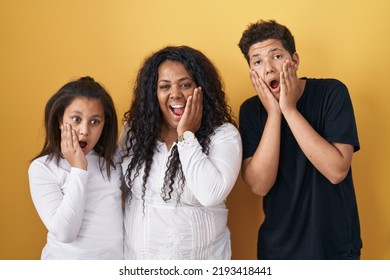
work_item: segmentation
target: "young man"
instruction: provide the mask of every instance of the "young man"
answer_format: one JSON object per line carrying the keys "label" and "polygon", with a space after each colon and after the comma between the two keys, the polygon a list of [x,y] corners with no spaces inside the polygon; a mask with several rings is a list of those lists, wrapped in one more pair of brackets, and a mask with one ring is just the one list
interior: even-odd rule
{"label": "young man", "polygon": [[362,245],[358,212],[351,171],[352,154],[360,149],[353,109],[348,90],[344,84],[334,79],[318,79],[298,78],[296,73],[300,60],[295,48],[294,38],[287,28],[272,20],[253,23],[243,32],[239,46],[249,65],[251,81],[257,94],[243,103],[240,109],[239,120],[243,143],[242,178],[255,194],[264,197],[263,204],[265,219],[259,230],[258,237],[258,259],[359,259]]}

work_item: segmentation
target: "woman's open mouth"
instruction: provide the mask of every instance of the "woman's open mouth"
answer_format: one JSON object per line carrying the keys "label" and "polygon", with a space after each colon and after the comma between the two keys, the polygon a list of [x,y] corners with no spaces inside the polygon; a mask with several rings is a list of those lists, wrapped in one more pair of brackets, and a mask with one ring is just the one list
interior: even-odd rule
{"label": "woman's open mouth", "polygon": [[184,112],[185,108],[185,106],[181,105],[173,105],[168,107],[170,108],[170,109],[174,115],[178,116],[182,116]]}

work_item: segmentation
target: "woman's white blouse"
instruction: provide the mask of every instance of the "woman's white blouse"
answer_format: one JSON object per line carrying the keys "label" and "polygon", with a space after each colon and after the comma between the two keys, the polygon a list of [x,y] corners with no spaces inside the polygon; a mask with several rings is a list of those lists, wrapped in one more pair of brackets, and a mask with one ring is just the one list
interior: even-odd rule
{"label": "woman's white blouse", "polygon": [[29,177],[31,196],[38,213],[48,231],[47,242],[42,252],[41,259],[123,259],[123,211],[121,205],[121,172],[120,165],[111,171],[111,180],[107,179],[106,170],[100,171],[99,166],[99,158],[94,150],[87,155],[88,165],[87,171],[71,167],[65,159],[61,159],[58,166],[53,159],[48,161],[46,155],[33,161],[29,168]]}
{"label": "woman's white blouse", "polygon": [[[178,188],[178,180],[175,180],[174,191],[170,200],[166,202],[162,199],[161,191],[166,170],[166,165],[170,152],[165,144],[159,141],[153,160],[146,187],[146,191],[143,198],[142,183],[143,169],[135,180],[131,200],[127,197],[125,211],[125,259],[231,259],[230,234],[227,224],[228,211],[225,205],[225,200],[235,184],[241,166],[242,150],[241,138],[237,129],[231,124],[225,124],[216,129],[215,133],[211,138],[211,146],[208,155],[204,154],[201,147],[196,138],[190,141],[186,140],[173,145],[178,145],[179,155],[186,181],[180,197],[180,202],[177,202],[177,194],[182,191]],[[126,158],[122,164],[122,170],[126,172],[130,159]]]}

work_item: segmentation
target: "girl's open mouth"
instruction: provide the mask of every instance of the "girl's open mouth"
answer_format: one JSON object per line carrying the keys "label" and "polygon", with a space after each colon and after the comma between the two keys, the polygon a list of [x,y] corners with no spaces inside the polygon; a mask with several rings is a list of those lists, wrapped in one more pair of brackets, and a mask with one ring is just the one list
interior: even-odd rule
{"label": "girl's open mouth", "polygon": [[79,144],[82,149],[86,147],[87,146],[87,142],[83,141],[79,141]]}

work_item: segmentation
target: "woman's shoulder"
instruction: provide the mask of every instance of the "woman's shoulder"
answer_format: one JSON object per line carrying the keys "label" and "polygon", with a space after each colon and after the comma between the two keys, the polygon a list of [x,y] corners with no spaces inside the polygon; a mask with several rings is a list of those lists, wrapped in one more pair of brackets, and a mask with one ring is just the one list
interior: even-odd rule
{"label": "woman's shoulder", "polygon": [[240,136],[239,131],[237,127],[231,123],[224,123],[216,128],[213,136],[217,138],[222,137],[238,137]]}

